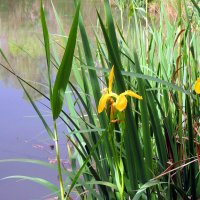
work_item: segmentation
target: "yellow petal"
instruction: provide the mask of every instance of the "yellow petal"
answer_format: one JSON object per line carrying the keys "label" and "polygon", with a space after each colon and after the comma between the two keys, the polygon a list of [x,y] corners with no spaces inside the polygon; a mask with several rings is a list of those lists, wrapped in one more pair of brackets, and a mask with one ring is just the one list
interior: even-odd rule
{"label": "yellow petal", "polygon": [[108,94],[112,97],[115,97],[117,100],[118,96],[116,93],[111,92],[111,93]]}
{"label": "yellow petal", "polygon": [[125,91],[127,92],[122,93],[122,94],[130,96],[141,100],[142,98],[143,100],[142,96],[139,95],[130,90]]}
{"label": "yellow petal", "polygon": [[127,100],[124,94],[120,94],[117,98],[116,102],[114,104],[115,108],[121,112],[126,108],[127,104]]}
{"label": "yellow petal", "polygon": [[113,80],[114,76],[114,66],[113,66],[110,72],[109,77],[109,81],[108,92],[111,93],[112,89]]}
{"label": "yellow petal", "polygon": [[200,94],[200,78],[198,78],[195,83],[194,88],[195,92],[198,94]]}
{"label": "yellow petal", "polygon": [[110,97],[110,95],[109,94],[106,94],[102,95],[102,96],[99,101],[98,109],[98,113],[101,113],[104,109],[108,100]]}

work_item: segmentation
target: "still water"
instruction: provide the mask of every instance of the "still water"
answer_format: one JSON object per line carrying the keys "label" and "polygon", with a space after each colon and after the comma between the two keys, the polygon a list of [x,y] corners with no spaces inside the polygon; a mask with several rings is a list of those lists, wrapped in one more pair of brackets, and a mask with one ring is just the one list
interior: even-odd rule
{"label": "still water", "polygon": [[[40,23],[40,0],[0,0],[0,48],[3,50],[15,72],[29,82],[42,91],[47,93],[46,80],[46,63],[44,57],[45,53],[42,43],[42,33]],[[0,159],[20,158],[37,159],[48,162],[52,162],[55,158],[55,152],[50,148],[52,144],[42,124],[34,110],[28,101],[16,78],[0,66],[0,123],[1,127],[0,136]],[[50,192],[38,184],[28,181],[24,181],[16,179],[11,179],[7,180],[0,180],[0,200],[31,200],[48,199],[51,197]],[[43,178],[58,185],[57,177],[57,173],[53,170],[43,167],[31,164],[11,162],[9,163],[0,163],[0,179],[7,176],[18,175],[22,175]],[[74,12],[73,0],[53,0],[54,4],[64,26],[66,33],[68,33],[71,22]],[[102,5],[98,1],[84,0],[82,4],[82,13],[89,35],[92,31],[92,24],[96,24],[96,19],[95,6],[100,9]],[[59,34],[59,29],[56,24],[50,1],[44,1],[49,31],[53,34]],[[46,121],[51,125],[50,111],[38,104],[41,109]],[[37,93],[27,88],[34,99],[44,101]],[[64,151],[61,156],[65,166],[69,164],[67,160]],[[64,148],[66,144],[66,140],[61,140],[60,145]],[[61,133],[64,128],[64,125],[60,124],[59,128]],[[0,63],[7,66],[1,56]]]}

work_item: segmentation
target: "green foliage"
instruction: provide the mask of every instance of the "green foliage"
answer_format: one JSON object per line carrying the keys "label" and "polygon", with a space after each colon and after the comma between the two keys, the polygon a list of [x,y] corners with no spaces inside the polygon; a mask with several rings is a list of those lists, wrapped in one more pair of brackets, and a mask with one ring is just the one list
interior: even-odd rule
{"label": "green foliage", "polygon": [[[51,38],[48,33],[43,10],[41,10],[41,15],[44,37],[48,71],[50,98],[43,96],[49,100],[54,122],[54,134],[49,128],[30,96],[22,85],[29,99],[56,145],[59,177],[61,191],[59,195],[61,199],[70,198],[70,194],[74,189],[82,199],[187,199],[200,197],[200,186],[198,155],[200,151],[199,140],[199,119],[200,113],[199,96],[193,92],[193,85],[199,74],[199,59],[200,51],[198,47],[200,40],[199,34],[191,28],[191,20],[181,18],[182,13],[188,13],[188,17],[192,19],[193,14],[183,10],[179,3],[179,21],[171,23],[164,9],[164,4],[160,6],[159,24],[154,25],[156,21],[149,21],[146,14],[141,16],[141,9],[137,8],[131,14],[127,13],[129,21],[127,27],[122,23],[116,23],[113,17],[111,8],[108,0],[104,0],[105,14],[105,23],[97,10],[98,23],[102,33],[95,29],[96,45],[96,55],[91,47],[90,37],[88,37],[78,5],[61,63],[58,58],[55,47],[50,47],[49,42]],[[108,88],[108,73],[114,64],[114,78],[113,91],[119,94],[129,90],[135,91],[144,98],[141,102],[136,99],[128,98],[128,103],[125,111],[119,112],[111,110],[113,98],[108,100],[106,109],[101,113],[97,113],[97,106],[102,95],[101,88]],[[66,125],[66,138],[74,148],[67,148],[72,167],[72,172],[59,166],[58,136],[56,125],[56,118],[61,118]],[[50,76],[51,60],[56,60],[57,73],[55,82],[53,84]],[[53,6],[59,29],[63,35],[63,28],[56,11]],[[80,33],[76,51],[76,37],[78,26]],[[125,9],[122,5],[125,1],[118,1],[121,12]],[[44,184],[44,181],[37,179],[32,180]],[[114,115],[115,119],[111,121],[110,113]],[[27,83],[18,77],[21,84]],[[56,189],[51,184],[46,183],[52,189]],[[194,3],[196,9],[198,13],[198,5]],[[3,59],[7,59],[2,51]],[[67,115],[66,108],[71,112]],[[54,85],[53,92],[50,84]],[[31,180],[30,177],[23,178]],[[62,177],[66,180],[62,182]]]}
{"label": "green foliage", "polygon": [[52,106],[53,118],[54,120],[57,119],[62,109],[63,102],[64,98],[64,94],[69,80],[69,78],[71,71],[73,58],[76,41],[77,31],[79,15],[79,13],[80,3],[77,7],[77,8],[73,23],[70,31],[68,40],[62,60],[57,73],[56,78],[53,89],[52,100],[51,98]]}

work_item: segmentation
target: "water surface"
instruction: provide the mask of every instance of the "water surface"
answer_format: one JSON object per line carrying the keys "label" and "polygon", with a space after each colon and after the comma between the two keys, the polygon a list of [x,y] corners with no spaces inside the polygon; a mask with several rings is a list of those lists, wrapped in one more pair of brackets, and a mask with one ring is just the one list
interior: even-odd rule
{"label": "water surface", "polygon": [[[44,56],[45,55],[42,40],[39,9],[40,9],[40,0],[0,0],[0,48],[3,50],[15,72],[27,81],[32,84],[46,94],[47,92],[46,62]],[[35,159],[51,162],[55,160],[55,152],[49,147],[53,144],[34,110],[28,101],[16,78],[0,66],[0,123],[1,127],[0,136],[0,159],[20,158]],[[0,180],[0,199],[7,200],[16,200],[49,199],[50,192],[38,184],[27,181],[12,179],[7,180]],[[19,175],[38,177],[46,179],[58,185],[57,174],[54,170],[32,164],[18,163],[0,163],[0,179],[8,176]],[[74,6],[72,0],[56,0],[54,4],[61,19],[64,25],[64,28],[67,34],[74,14]],[[82,6],[82,12],[89,35],[92,33],[92,26],[96,21],[96,16],[94,4],[99,8],[100,4],[94,1],[85,0]],[[52,34],[59,34],[59,29],[56,25],[50,1],[45,1],[45,6],[47,19],[49,30]],[[43,107],[37,103],[50,126],[52,125],[50,113],[48,109]],[[33,98],[44,102],[41,96],[36,92],[27,87],[27,89]],[[65,161],[65,165],[69,164],[64,151],[62,154],[62,160]],[[66,140],[60,141],[61,147],[66,145]],[[0,56],[0,63],[8,66]],[[62,131],[65,127],[61,124],[58,128]],[[55,36],[60,40],[62,38]]]}

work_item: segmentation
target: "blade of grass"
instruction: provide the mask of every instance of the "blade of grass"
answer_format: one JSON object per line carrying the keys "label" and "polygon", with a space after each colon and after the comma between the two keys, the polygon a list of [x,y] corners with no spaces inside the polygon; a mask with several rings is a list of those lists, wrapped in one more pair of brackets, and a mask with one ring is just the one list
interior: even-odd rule
{"label": "blade of grass", "polygon": [[[105,11],[106,21],[108,36],[110,40],[114,50],[115,50],[116,57],[118,58],[120,57],[118,45],[117,38],[116,34],[115,27],[113,19],[111,12],[109,0],[104,0],[104,7]],[[122,67],[120,66],[119,66],[117,67]]]}
{"label": "blade of grass", "polygon": [[48,70],[48,78],[49,88],[50,100],[52,96],[51,77],[51,72],[50,67],[51,59],[49,39],[49,34],[46,22],[43,6],[43,1],[41,0],[40,13],[41,17],[41,21],[43,33],[44,42],[46,57],[47,66]]}
{"label": "blade of grass", "polygon": [[[65,32],[59,17],[54,5],[52,0],[51,1],[51,3],[55,17],[59,30],[60,33],[64,36],[65,36]],[[65,37],[62,38],[66,41],[64,42],[67,42]]]}
{"label": "blade of grass", "polygon": [[[145,90],[145,85],[144,80],[140,79],[138,79],[138,90],[139,94],[143,97],[143,100],[139,102],[140,106],[141,113],[142,129],[143,134],[144,150],[145,162],[148,167],[148,170],[146,171],[148,179],[152,177],[152,169],[153,171],[152,160],[153,162],[151,139],[149,123],[150,121],[148,113],[148,109],[147,102],[148,101],[147,94]],[[135,62],[136,72],[142,74],[142,73],[137,55],[135,52],[134,56],[135,58]]]}
{"label": "blade of grass", "polygon": [[6,159],[0,160],[0,163],[14,162],[14,163],[18,162],[23,163],[28,163],[35,164],[50,168],[55,169],[57,169],[55,165],[51,164],[50,163],[39,160],[29,159],[20,158],[16,158],[14,159]]}
{"label": "blade of grass", "polygon": [[44,179],[40,178],[27,176],[16,175],[14,176],[10,176],[0,179],[0,180],[15,179],[19,179],[32,181],[37,183],[45,187],[51,191],[57,193],[59,193],[59,189],[56,187],[58,186],[56,186],[50,182]]}
{"label": "blade of grass", "polygon": [[[195,96],[190,92],[190,90],[184,88],[177,85],[164,80],[159,78],[148,75],[132,72],[127,72],[123,70],[121,70],[122,75],[127,76],[129,76],[135,78],[145,79],[149,81],[154,81],[152,82],[160,83],[162,85],[167,86],[167,87],[176,91],[179,91],[185,94],[190,95],[193,97]],[[81,67],[84,68],[90,68],[92,70],[97,70],[105,72],[109,72],[109,70],[107,69],[99,68],[95,68],[88,66],[86,67],[82,65]],[[134,61],[133,64],[135,65]]]}
{"label": "blade of grass", "polygon": [[[100,144],[104,138],[107,133],[107,131],[104,131],[102,135],[100,137],[98,141],[92,148],[89,155],[88,155],[84,161],[83,165],[81,167],[75,176],[67,193],[67,197],[69,197],[69,195],[71,192],[77,181],[81,174],[83,170],[87,164],[91,157],[94,153],[96,149]],[[102,190],[104,191],[106,196],[108,197],[107,191]]]}
{"label": "blade of grass", "polygon": [[141,187],[137,192],[133,199],[134,200],[138,200],[142,198],[143,197],[141,197],[144,192],[151,187],[156,186],[162,184],[166,184],[166,182],[162,182],[155,180],[152,181],[151,179],[150,181],[141,186]]}
{"label": "blade of grass", "polygon": [[[189,156],[191,157],[195,156],[194,143],[194,141],[193,126],[192,119],[191,108],[190,101],[191,103],[190,98],[188,95],[186,98],[186,109],[187,113],[188,127],[188,131],[189,147]],[[192,199],[196,199],[196,186],[195,173],[196,175],[195,170],[195,163],[191,163],[193,164],[190,164],[190,170],[189,168],[191,187],[191,191]]]}
{"label": "blade of grass", "polygon": [[52,101],[52,105],[53,119],[56,120],[61,112],[64,98],[64,93],[66,89],[71,71],[72,66],[72,62],[74,54],[75,47],[77,34],[78,22],[79,17],[80,3],[79,3],[77,7],[76,12],[71,28],[67,44],[61,63],[57,73],[55,83],[53,89]]}
{"label": "blade of grass", "polygon": [[[79,27],[81,35],[83,45],[85,56],[86,61],[87,65],[92,67],[95,68],[91,50],[90,47],[89,42],[84,25],[83,24],[82,16],[80,14],[79,21]],[[92,88],[96,105],[97,108],[97,106],[101,97],[101,91],[99,85],[98,77],[97,76],[96,71],[88,69]],[[99,116],[99,119],[102,127],[103,125],[105,129],[106,127],[106,117],[104,112],[103,114]]]}
{"label": "blade of grass", "polygon": [[30,102],[33,107],[37,113],[43,124],[46,130],[49,135],[49,136],[53,141],[55,138],[55,137],[53,133],[46,122],[42,115],[37,107],[29,94],[22,83],[20,79],[18,79],[19,82],[24,91]]}
{"label": "blade of grass", "polygon": [[[95,179],[95,180],[100,181],[101,181],[102,178],[106,178],[105,177],[104,173],[102,172],[103,168],[102,170],[101,166],[99,166],[99,161],[95,158],[97,157],[93,155],[95,154],[91,155],[94,157],[95,161],[97,164],[96,171],[92,166],[92,165],[88,160],[87,164],[88,168]],[[88,155],[84,155],[81,151],[80,149],[71,138],[67,136],[68,138],[72,143],[81,156],[84,162],[87,158],[85,157]],[[103,191],[107,194],[106,188],[103,186],[102,188],[100,185],[100,187],[102,190]],[[99,174],[98,174],[97,170],[99,171]],[[99,175],[100,173],[101,177],[99,177]],[[93,160],[90,161],[93,162]],[[104,174],[104,177],[102,177],[103,176]],[[91,147],[90,149],[92,149]]]}

